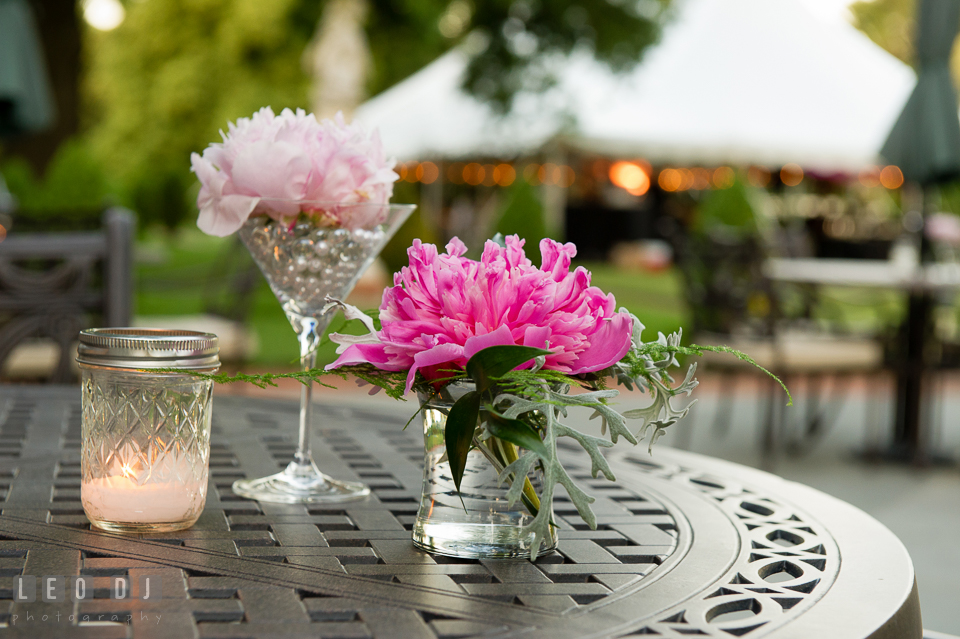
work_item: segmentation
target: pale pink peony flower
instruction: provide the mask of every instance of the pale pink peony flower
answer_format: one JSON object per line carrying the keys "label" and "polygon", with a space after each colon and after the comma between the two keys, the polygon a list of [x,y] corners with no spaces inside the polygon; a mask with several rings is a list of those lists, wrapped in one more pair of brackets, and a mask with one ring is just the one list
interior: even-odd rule
{"label": "pale pink peony flower", "polygon": [[576,246],[543,239],[540,244],[543,265],[538,270],[523,253],[524,240],[509,236],[505,248],[488,240],[480,262],[465,258],[466,246],[456,237],[446,246],[447,254],[438,254],[436,246],[415,240],[408,252],[410,265],[394,275],[394,286],[385,290],[380,308],[381,328],[374,343],[342,343],[340,356],[328,369],[367,362],[385,371],[409,370],[407,385],[409,391],[418,370],[431,380],[442,376],[439,368],[464,368],[471,355],[489,346],[518,344],[552,350],[543,368],[574,374],[602,371],[620,360],[631,347],[632,321],[627,313],[615,313],[615,298],[590,285],[590,273],[581,266],[569,272]]}
{"label": "pale pink peony flower", "polygon": [[302,212],[322,212],[327,221],[349,228],[369,227],[381,221],[398,175],[392,170],[396,161],[387,159],[377,132],[368,136],[358,124],[347,125],[340,113],[332,120],[317,121],[313,114],[285,109],[277,117],[268,106],[248,118],[241,118],[229,125],[222,143],[211,144],[202,154],[191,154],[192,169],[200,181],[198,226],[209,235],[226,236],[238,230],[251,214],[264,214],[279,220]]}

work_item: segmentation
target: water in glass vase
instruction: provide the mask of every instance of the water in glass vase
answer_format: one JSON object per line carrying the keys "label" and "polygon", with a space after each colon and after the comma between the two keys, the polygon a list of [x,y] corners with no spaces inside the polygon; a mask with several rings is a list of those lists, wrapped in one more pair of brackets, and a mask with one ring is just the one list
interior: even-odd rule
{"label": "water in glass vase", "polygon": [[[498,477],[501,467],[493,455],[483,454],[493,444],[491,439],[470,450],[458,495],[449,464],[446,460],[445,431],[446,419],[453,402],[470,389],[450,385],[453,397],[433,398],[423,409],[425,460],[421,501],[412,537],[415,546],[434,554],[466,558],[529,558],[534,534],[523,531],[535,516],[521,500],[510,506],[506,497],[510,481],[499,484]],[[542,484],[542,472],[538,469],[528,475],[532,488],[539,494]],[[541,546],[540,555],[557,546],[556,530]]]}

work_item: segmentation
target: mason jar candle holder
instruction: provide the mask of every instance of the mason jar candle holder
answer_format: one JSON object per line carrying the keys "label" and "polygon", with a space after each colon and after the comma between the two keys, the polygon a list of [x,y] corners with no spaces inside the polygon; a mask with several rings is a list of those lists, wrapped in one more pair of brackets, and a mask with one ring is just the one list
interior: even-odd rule
{"label": "mason jar candle holder", "polygon": [[187,529],[196,522],[204,508],[208,483],[213,382],[182,372],[170,372],[157,369],[180,369],[199,372],[215,372],[219,367],[218,338],[212,334],[181,330],[126,328],[104,328],[81,331],[77,360],[81,370],[82,400],[81,502],[92,525],[108,531],[127,533],[156,533]]}

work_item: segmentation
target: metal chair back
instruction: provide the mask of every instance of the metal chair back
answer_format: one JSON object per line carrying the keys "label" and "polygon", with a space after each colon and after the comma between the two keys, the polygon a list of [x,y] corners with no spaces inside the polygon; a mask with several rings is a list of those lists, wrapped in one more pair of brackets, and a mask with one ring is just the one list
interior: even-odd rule
{"label": "metal chair back", "polygon": [[11,234],[0,243],[0,366],[8,359],[18,345],[31,338],[49,338],[60,347],[59,359],[48,381],[59,384],[71,380],[71,347],[79,331],[90,326],[93,317],[99,326],[127,326],[131,323],[132,300],[132,247],[135,222],[133,214],[126,209],[115,207],[104,212],[102,230],[88,232]]}

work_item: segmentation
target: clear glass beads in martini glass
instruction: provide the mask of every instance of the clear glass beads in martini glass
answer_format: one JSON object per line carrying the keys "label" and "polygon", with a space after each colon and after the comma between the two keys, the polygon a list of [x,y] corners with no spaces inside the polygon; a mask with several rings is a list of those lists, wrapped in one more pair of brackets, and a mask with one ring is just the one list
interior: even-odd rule
{"label": "clear glass beads in martini glass", "polygon": [[[308,209],[308,214],[279,221],[265,215],[253,215],[238,232],[278,299],[300,342],[301,367],[305,370],[315,367],[316,348],[323,333],[336,313],[336,308],[323,313],[327,296],[343,299],[350,293],[363,273],[414,209],[414,205],[340,204],[297,202],[303,211]],[[304,385],[301,394],[299,443],[294,459],[281,473],[257,479],[236,481],[232,487],[236,494],[258,500],[277,503],[305,503],[350,501],[369,495],[369,488],[359,483],[334,479],[322,473],[313,461],[310,450],[310,422],[312,385]],[[269,200],[262,200],[255,214],[272,205]],[[282,210],[288,209],[292,203],[284,201]]]}

